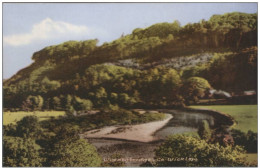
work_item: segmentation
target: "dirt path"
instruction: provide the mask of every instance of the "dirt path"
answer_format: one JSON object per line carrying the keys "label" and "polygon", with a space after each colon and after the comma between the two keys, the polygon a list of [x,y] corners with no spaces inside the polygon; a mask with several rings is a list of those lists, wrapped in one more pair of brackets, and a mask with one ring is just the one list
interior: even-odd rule
{"label": "dirt path", "polygon": [[134,141],[145,142],[150,142],[158,140],[158,138],[154,137],[153,134],[158,130],[167,124],[173,116],[170,114],[164,114],[166,115],[166,119],[160,121],[156,121],[142,124],[135,125],[115,126],[111,126],[93,130],[85,132],[83,135],[84,138],[105,138],[118,139]]}

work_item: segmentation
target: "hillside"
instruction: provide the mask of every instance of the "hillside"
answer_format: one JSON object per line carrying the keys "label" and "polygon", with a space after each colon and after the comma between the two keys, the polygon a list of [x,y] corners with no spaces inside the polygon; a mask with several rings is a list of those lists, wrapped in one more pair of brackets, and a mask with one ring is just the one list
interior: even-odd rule
{"label": "hillside", "polygon": [[187,100],[195,101],[204,91],[210,88],[221,89],[234,92],[257,89],[257,14],[235,13],[229,13],[222,15],[214,15],[208,21],[202,20],[198,23],[188,24],[182,27],[177,20],[172,23],[159,23],[143,29],[137,28],[130,34],[122,36],[117,40],[98,46],[98,39],[83,41],[70,41],[57,45],[47,47],[34,53],[32,57],[34,61],[31,65],[21,70],[11,78],[4,81],[4,107],[7,108],[71,110],[85,110],[95,108],[117,109],[119,107],[148,107],[183,106]]}

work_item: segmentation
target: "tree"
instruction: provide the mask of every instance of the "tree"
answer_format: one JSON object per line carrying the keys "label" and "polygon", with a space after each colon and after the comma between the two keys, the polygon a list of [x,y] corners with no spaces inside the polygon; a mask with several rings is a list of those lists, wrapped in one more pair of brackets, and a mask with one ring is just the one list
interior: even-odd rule
{"label": "tree", "polygon": [[50,142],[51,146],[47,149],[48,156],[47,157],[47,164],[48,166],[59,167],[99,167],[101,164],[101,159],[98,154],[95,147],[87,142],[85,139],[80,139],[79,135],[79,131],[78,127],[76,127],[70,124],[65,124],[55,129],[54,131],[56,135]]}
{"label": "tree", "polygon": [[221,146],[218,144],[208,144],[205,140],[201,140],[190,136],[178,135],[172,135],[160,146],[156,149],[155,153],[157,162],[156,161],[156,166],[163,167],[170,167],[168,166],[177,167],[182,167],[180,166],[189,167],[195,167],[197,166],[202,167],[207,166],[205,167],[215,166],[213,167],[225,166],[229,167],[240,166],[245,166],[245,155],[244,157],[245,151],[241,147],[237,146],[233,147],[229,146],[225,147]]}
{"label": "tree", "polygon": [[106,88],[101,87],[97,89],[95,95],[95,105],[99,106],[100,107],[105,105],[107,100],[107,93],[105,89]]}
{"label": "tree", "polygon": [[57,110],[61,110],[61,101],[59,97],[55,96],[56,97],[53,97],[51,104],[52,102],[52,109]]}
{"label": "tree", "polygon": [[211,88],[211,87],[207,80],[203,78],[199,77],[190,77],[185,81],[181,89],[182,91],[183,96],[185,99],[187,104],[189,104],[189,101],[197,102],[199,98],[203,97],[205,93],[206,90]]}
{"label": "tree", "polygon": [[93,105],[93,104],[90,100],[86,99],[82,99],[78,97],[74,97],[73,102],[73,106],[76,111],[86,111],[92,109]]}
{"label": "tree", "polygon": [[61,126],[55,127],[54,130],[55,135],[56,133],[55,138],[54,136],[52,140],[51,138],[51,143],[53,144],[59,141],[64,140],[66,139],[69,143],[69,141],[72,142],[80,139],[79,134],[79,130],[78,126],[75,126],[71,124],[64,124]]}
{"label": "tree", "polygon": [[3,141],[3,165],[6,167],[38,167],[42,166],[42,163],[44,159],[40,157],[40,152],[39,154],[40,147],[35,142],[35,141],[29,138],[12,137],[4,136]]}
{"label": "tree", "polygon": [[232,130],[232,135],[234,139],[235,145],[240,145],[244,147],[247,152],[252,153],[257,153],[257,133],[255,133],[250,130],[246,133],[243,132],[239,130],[233,129]]}
{"label": "tree", "polygon": [[50,162],[50,166],[57,167],[99,167],[101,164],[101,159],[98,155],[96,151],[95,147],[90,144],[85,140],[81,139],[80,139],[71,143],[67,143],[66,140],[59,141],[59,142],[55,144],[53,150],[51,154],[52,158]]}
{"label": "tree", "polygon": [[54,81],[56,80],[51,81],[47,78],[49,77],[45,77],[42,81],[41,83],[42,85],[42,91],[45,93],[49,91],[56,90],[58,89],[61,85],[59,81]]}
{"label": "tree", "polygon": [[23,102],[22,107],[23,109],[27,111],[30,110],[41,110],[44,102],[43,98],[40,95],[36,96],[30,96],[32,95],[28,96],[25,102]]}
{"label": "tree", "polygon": [[113,91],[110,95],[110,99],[111,103],[114,103],[112,104],[117,103],[118,98],[118,94],[117,93],[113,93]]}
{"label": "tree", "polygon": [[17,122],[16,131],[17,131],[17,135],[24,138],[36,138],[40,137],[42,132],[41,127],[36,116],[26,116],[21,120]]}

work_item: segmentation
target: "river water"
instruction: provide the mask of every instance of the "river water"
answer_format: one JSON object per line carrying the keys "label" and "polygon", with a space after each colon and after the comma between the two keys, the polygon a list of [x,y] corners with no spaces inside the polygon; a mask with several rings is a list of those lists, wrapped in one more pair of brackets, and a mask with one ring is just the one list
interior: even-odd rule
{"label": "river water", "polygon": [[189,112],[173,110],[167,110],[162,112],[173,114],[173,118],[161,129],[155,132],[154,136],[158,137],[162,141],[152,142],[153,143],[134,142],[121,140],[101,139],[89,139],[87,140],[97,148],[98,152],[103,158],[104,160],[109,159],[115,154],[119,154],[125,160],[126,166],[137,167],[141,164],[145,162],[144,160],[152,159],[155,156],[154,151],[163,141],[166,137],[172,134],[178,134],[188,132],[195,132],[198,130],[198,126],[205,120],[209,123],[210,127],[214,127],[215,119],[211,115],[193,112]]}

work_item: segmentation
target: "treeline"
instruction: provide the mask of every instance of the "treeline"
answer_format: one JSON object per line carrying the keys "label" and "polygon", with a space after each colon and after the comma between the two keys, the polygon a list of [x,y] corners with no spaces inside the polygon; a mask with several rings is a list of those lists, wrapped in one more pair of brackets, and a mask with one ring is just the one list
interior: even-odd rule
{"label": "treeline", "polygon": [[30,89],[30,87],[19,85],[20,89],[13,87],[4,87],[5,96],[4,100],[5,108],[22,108],[22,110],[39,110],[46,109],[77,111],[85,111],[94,108],[118,109],[118,107],[130,108],[137,107],[135,108],[174,107],[180,107],[184,106],[185,100],[189,100],[193,101],[197,100],[199,96],[203,95],[206,90],[211,88],[210,84],[205,79],[198,77],[191,77],[183,80],[176,70],[169,68],[159,67],[143,71],[111,65],[93,65],[86,70],[84,76],[76,74],[74,78],[65,82],[50,81],[46,76],[41,82]]}

